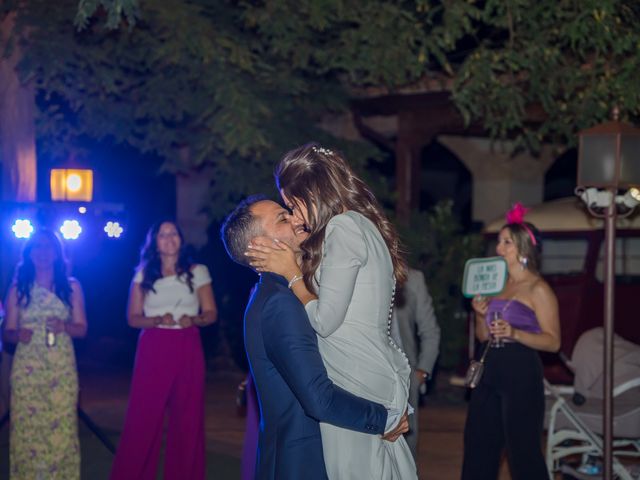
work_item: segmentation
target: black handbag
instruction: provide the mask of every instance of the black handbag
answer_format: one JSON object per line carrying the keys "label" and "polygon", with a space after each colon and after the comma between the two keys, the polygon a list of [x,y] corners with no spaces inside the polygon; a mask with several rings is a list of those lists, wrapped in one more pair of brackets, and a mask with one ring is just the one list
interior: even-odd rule
{"label": "black handbag", "polygon": [[247,378],[238,385],[236,392],[235,405],[236,403],[236,414],[240,417],[245,417],[247,414]]}
{"label": "black handbag", "polygon": [[465,386],[472,389],[476,388],[480,382],[484,371],[484,366],[485,358],[490,347],[492,341],[488,341],[481,356],[480,360],[471,360],[470,364],[467,370],[465,377]]}

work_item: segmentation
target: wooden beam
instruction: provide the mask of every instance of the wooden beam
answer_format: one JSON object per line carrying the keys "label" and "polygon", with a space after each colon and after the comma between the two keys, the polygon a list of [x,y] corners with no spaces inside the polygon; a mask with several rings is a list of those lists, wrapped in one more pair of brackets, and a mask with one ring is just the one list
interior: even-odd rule
{"label": "wooden beam", "polygon": [[[484,128],[481,122],[475,122],[469,125],[465,125],[463,118],[452,100],[450,92],[439,91],[402,95],[390,95],[375,97],[354,99],[351,103],[352,110],[361,117],[374,116],[386,116],[399,115],[403,112],[412,112],[416,121],[416,128],[423,128],[427,133],[437,128],[440,134],[455,135],[490,136]],[[526,122],[533,124],[539,123],[545,120],[546,113],[540,104],[531,104],[526,107]]]}
{"label": "wooden beam", "polygon": [[420,174],[421,152],[424,146],[431,142],[433,135],[423,135],[423,132],[415,128],[416,124],[414,112],[402,112],[398,118],[398,134],[396,144],[396,185],[397,195],[396,210],[398,221],[405,224],[409,222],[411,211],[418,206],[420,189]]}

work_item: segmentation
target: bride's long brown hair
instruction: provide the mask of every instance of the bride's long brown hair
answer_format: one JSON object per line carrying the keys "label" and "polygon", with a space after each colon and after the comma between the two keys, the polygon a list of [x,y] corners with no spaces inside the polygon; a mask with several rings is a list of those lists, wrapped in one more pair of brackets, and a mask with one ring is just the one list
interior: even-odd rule
{"label": "bride's long brown hair", "polygon": [[326,227],[331,218],[347,210],[355,211],[365,216],[377,227],[383,238],[391,255],[395,278],[400,284],[405,281],[407,268],[397,232],[393,224],[386,218],[380,205],[371,190],[353,171],[342,155],[336,151],[323,148],[315,143],[309,143],[288,152],[277,165],[275,171],[275,178],[278,189],[290,200],[304,203],[307,208],[309,236],[301,245],[302,253],[302,269],[305,285],[309,291],[316,292],[313,278],[322,258],[322,245],[324,240]]}

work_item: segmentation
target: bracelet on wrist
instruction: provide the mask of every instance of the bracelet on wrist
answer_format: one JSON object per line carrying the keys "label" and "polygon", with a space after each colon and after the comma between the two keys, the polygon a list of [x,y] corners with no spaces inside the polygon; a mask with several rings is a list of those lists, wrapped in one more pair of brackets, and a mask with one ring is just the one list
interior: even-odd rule
{"label": "bracelet on wrist", "polygon": [[304,277],[300,274],[301,275],[294,275],[288,283],[288,288],[291,289],[294,284],[300,280],[304,279],[302,278]]}

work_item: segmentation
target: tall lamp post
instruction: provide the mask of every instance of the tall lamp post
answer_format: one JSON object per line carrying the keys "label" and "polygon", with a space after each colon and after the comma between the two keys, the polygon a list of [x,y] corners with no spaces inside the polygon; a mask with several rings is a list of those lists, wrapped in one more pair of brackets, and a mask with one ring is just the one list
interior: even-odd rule
{"label": "tall lamp post", "polygon": [[604,480],[613,480],[613,357],[615,265],[616,216],[629,216],[640,201],[640,129],[619,121],[617,107],[613,113],[613,120],[580,132],[579,139],[578,174],[576,193],[581,197],[592,215],[605,219],[605,258],[604,335],[604,396],[603,419],[604,445]]}

